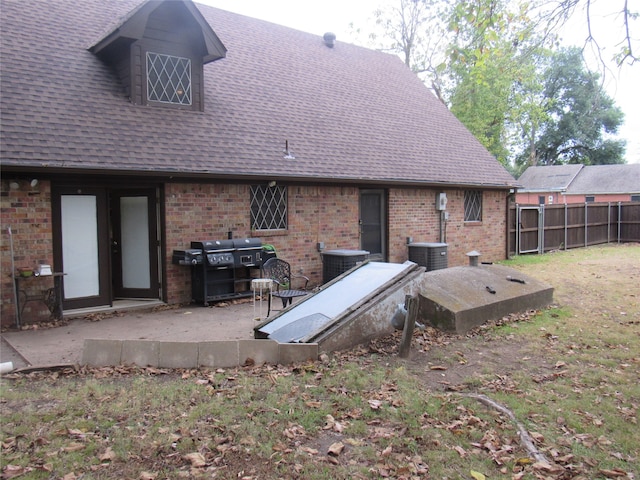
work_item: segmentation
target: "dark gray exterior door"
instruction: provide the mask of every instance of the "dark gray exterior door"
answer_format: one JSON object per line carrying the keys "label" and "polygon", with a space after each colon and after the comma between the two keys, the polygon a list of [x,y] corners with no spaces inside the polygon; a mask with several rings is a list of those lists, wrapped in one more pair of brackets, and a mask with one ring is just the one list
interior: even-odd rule
{"label": "dark gray exterior door", "polygon": [[63,306],[64,310],[111,305],[114,298],[160,298],[159,267],[159,244],[157,201],[158,195],[156,188],[136,187],[114,190],[108,186],[55,186],[52,192],[54,245],[54,264],[56,269],[65,273],[63,280]]}
{"label": "dark gray exterior door", "polygon": [[63,306],[65,310],[110,304],[111,294],[109,279],[109,267],[107,198],[106,189],[97,187],[65,187],[54,188],[52,193],[54,240],[54,264],[56,269],[64,273],[63,284]]}
{"label": "dark gray exterior door", "polygon": [[387,261],[387,204],[385,191],[381,189],[364,189],[360,191],[360,248],[370,252],[369,260],[377,261]]}
{"label": "dark gray exterior door", "polygon": [[115,190],[111,192],[111,254],[114,298],[159,298],[158,263],[158,250],[156,200],[156,193],[154,188],[140,189]]}

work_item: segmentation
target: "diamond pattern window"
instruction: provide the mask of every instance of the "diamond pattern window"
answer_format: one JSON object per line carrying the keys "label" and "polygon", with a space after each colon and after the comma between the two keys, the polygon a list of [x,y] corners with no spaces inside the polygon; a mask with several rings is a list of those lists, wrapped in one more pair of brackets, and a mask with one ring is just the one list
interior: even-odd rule
{"label": "diamond pattern window", "polygon": [[482,191],[476,190],[466,190],[464,193],[464,221],[469,222],[478,222],[482,221]]}
{"label": "diamond pattern window", "polygon": [[192,105],[191,61],[187,58],[161,54],[151,52],[147,52],[146,56],[147,78],[147,99],[151,101],[170,104],[187,105]]}
{"label": "diamond pattern window", "polygon": [[251,185],[250,190],[251,230],[281,230],[287,228],[287,190],[285,186]]}

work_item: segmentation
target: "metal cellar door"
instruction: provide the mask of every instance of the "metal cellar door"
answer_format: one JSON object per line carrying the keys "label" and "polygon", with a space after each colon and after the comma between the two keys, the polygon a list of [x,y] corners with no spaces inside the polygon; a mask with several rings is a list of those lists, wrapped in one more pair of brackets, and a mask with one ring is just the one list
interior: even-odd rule
{"label": "metal cellar door", "polygon": [[130,190],[115,190],[111,192],[111,251],[113,294],[115,298],[159,298],[158,261],[158,248],[159,244],[157,230],[156,195],[155,189],[132,189]]}
{"label": "metal cellar door", "polygon": [[379,190],[360,190],[360,225],[361,243],[360,248],[370,252],[369,259],[376,261],[386,261],[387,237],[387,221],[386,198],[384,190]]}

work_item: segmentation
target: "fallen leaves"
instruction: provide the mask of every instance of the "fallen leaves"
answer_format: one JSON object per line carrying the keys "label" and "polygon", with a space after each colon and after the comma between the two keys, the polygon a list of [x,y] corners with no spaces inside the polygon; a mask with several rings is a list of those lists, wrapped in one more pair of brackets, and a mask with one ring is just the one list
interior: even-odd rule
{"label": "fallen leaves", "polygon": [[111,447],[107,447],[107,448],[104,453],[103,453],[98,457],[101,462],[111,462],[117,459],[117,455],[113,450]]}
{"label": "fallen leaves", "polygon": [[429,367],[429,370],[436,371],[442,371],[447,370],[447,367],[442,365],[433,365]]}
{"label": "fallen leaves", "polygon": [[32,468],[16,465],[8,464],[3,468],[2,473],[2,479],[11,479],[25,474],[33,470]]}
{"label": "fallen leaves", "polygon": [[473,479],[478,480],[485,480],[486,478],[487,477],[483,474],[479,472],[472,470],[469,472]]}
{"label": "fallen leaves", "polygon": [[73,442],[64,447],[63,451],[68,453],[72,452],[76,452],[82,450],[86,448],[86,444],[83,443]]}
{"label": "fallen leaves", "polygon": [[197,468],[206,467],[207,463],[205,458],[200,452],[195,452],[184,455],[184,459],[188,461],[192,467]]}
{"label": "fallen leaves", "polygon": [[[535,321],[536,311],[517,316],[509,316],[462,336],[442,333],[430,328],[414,332],[414,353],[420,352],[401,373],[395,360],[400,337],[392,334],[348,351],[323,354],[320,361],[288,366],[249,365],[245,368],[208,370],[173,370],[122,366],[97,369],[71,367],[52,372],[40,371],[15,376],[30,393],[26,415],[34,411],[54,417],[68,398],[85,396],[91,399],[71,417],[46,431],[46,422],[29,436],[17,436],[8,427],[2,436],[3,478],[25,477],[35,470],[47,472],[47,477],[71,479],[95,476],[149,480],[165,478],[273,478],[278,468],[296,478],[306,478],[319,463],[334,472],[336,478],[442,478],[440,459],[463,465],[461,477],[474,479],[493,478],[564,480],[570,478],[634,478],[631,471],[637,460],[616,438],[613,425],[601,408],[615,402],[615,413],[629,425],[637,424],[638,403],[607,388],[606,379],[589,385],[580,375],[597,367],[595,358],[576,365],[572,354],[599,355],[606,351],[623,356],[624,342],[592,346],[579,335],[573,336],[552,324],[544,331],[531,324],[542,350],[519,349],[515,335],[503,339],[492,330],[493,326]],[[550,462],[537,462],[521,447],[517,433],[506,417],[447,393],[443,389],[486,392],[518,408],[534,442],[548,457]],[[608,373],[634,375],[640,361],[629,354],[609,369]],[[566,397],[577,398],[596,390],[599,401],[569,409],[562,403]],[[150,395],[143,387],[134,394],[131,387],[146,380],[149,391],[165,383],[167,395]],[[397,381],[403,374],[424,383],[415,392],[407,393],[407,381]],[[546,391],[566,387],[545,413]],[[354,364],[358,372],[348,381],[333,381],[341,372]],[[57,398],[36,388],[45,382],[53,393],[59,384],[68,388]],[[126,405],[108,417],[99,417],[112,404]],[[23,406],[4,402],[2,410],[22,410]],[[520,372],[532,379],[523,388]],[[230,414],[214,409],[220,403]],[[103,392],[111,384],[119,387]]]}
{"label": "fallen leaves", "polygon": [[629,472],[627,472],[621,469],[599,469],[599,473],[608,478],[620,478],[622,477],[633,478],[629,476]]}
{"label": "fallen leaves", "polygon": [[345,447],[345,445],[341,442],[333,442],[329,447],[327,453],[329,455],[336,456],[336,457],[340,455],[343,451]]}
{"label": "fallen leaves", "polygon": [[326,423],[322,430],[331,430],[338,433],[343,433],[344,429],[348,424],[348,422],[340,422],[336,421],[332,415],[328,414],[326,417]]}

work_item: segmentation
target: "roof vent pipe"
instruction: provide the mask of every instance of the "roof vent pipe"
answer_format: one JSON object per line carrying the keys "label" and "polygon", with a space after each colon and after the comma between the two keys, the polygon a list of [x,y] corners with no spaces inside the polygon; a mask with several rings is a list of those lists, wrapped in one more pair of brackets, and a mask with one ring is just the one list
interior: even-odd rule
{"label": "roof vent pipe", "polygon": [[330,48],[333,48],[335,44],[336,36],[333,32],[328,32],[324,34],[323,39],[326,46]]}

